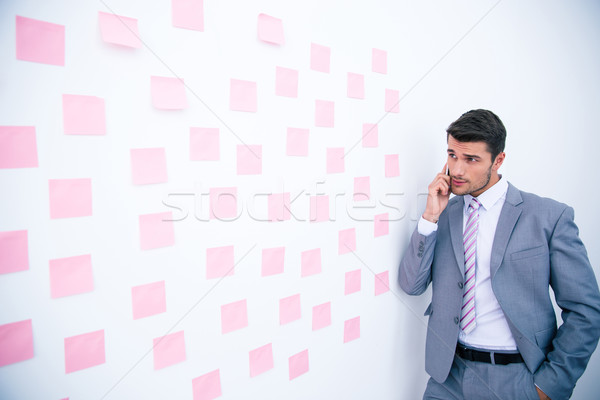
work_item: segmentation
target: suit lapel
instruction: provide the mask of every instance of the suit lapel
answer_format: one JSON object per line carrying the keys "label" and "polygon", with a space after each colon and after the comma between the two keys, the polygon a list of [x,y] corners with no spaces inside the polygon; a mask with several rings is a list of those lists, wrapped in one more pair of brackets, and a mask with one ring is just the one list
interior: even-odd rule
{"label": "suit lapel", "polygon": [[520,216],[522,211],[519,205],[522,201],[520,193],[516,188],[509,183],[506,199],[501,212],[495,234],[492,249],[490,264],[490,269],[491,277],[494,277],[502,262],[508,242],[515,226]]}
{"label": "suit lapel", "polygon": [[462,196],[453,203],[448,211],[449,217],[449,227],[452,246],[455,254],[457,265],[462,275],[464,275],[464,259],[463,236],[463,214],[464,201]]}

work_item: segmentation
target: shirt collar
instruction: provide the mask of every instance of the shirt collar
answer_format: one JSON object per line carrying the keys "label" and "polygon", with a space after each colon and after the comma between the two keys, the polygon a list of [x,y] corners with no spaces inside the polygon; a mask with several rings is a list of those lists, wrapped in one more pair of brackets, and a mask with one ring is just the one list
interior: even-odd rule
{"label": "shirt collar", "polygon": [[[477,197],[477,199],[481,205],[485,210],[489,210],[498,201],[506,195],[508,188],[508,184],[507,180],[500,176],[500,180],[487,190]],[[464,196],[464,208],[466,212],[473,196],[469,194]]]}

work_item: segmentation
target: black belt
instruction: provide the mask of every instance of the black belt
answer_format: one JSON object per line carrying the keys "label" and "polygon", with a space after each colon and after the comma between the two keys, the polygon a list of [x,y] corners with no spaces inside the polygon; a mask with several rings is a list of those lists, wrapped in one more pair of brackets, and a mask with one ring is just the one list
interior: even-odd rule
{"label": "black belt", "polygon": [[462,359],[472,361],[503,365],[514,363],[518,363],[525,362],[519,353],[505,353],[481,351],[467,348],[460,344],[458,344],[456,348],[456,355]]}

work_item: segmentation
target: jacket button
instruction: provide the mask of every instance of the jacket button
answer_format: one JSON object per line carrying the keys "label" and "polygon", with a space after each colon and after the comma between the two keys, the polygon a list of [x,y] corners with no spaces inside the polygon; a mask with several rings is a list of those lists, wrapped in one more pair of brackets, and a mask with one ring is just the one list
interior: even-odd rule
{"label": "jacket button", "polygon": [[459,324],[460,320],[459,317],[455,317],[454,320],[455,324]]}
{"label": "jacket button", "polygon": [[464,285],[462,282],[458,282],[458,287],[461,289],[463,289]]}

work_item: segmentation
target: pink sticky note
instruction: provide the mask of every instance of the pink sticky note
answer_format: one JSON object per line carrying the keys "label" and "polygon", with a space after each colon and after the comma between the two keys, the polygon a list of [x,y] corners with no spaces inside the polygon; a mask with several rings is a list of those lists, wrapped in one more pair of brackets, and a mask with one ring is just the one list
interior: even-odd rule
{"label": "pink sticky note", "polygon": [[204,31],[204,17],[203,0],[171,0],[172,8],[172,25],[175,27],[199,31]]}
{"label": "pink sticky note", "polygon": [[276,67],[276,89],[275,94],[279,96],[291,97],[294,98],[298,97],[298,78],[299,74],[298,70],[291,69],[280,67]]}
{"label": "pink sticky note", "polygon": [[92,196],[91,179],[87,178],[81,179],[49,179],[50,219],[90,216],[92,215]]}
{"label": "pink sticky note", "polygon": [[267,248],[262,250],[262,255],[261,276],[268,276],[283,273],[284,271],[285,251],[285,247],[278,247],[274,248]]}
{"label": "pink sticky note", "polygon": [[237,145],[237,175],[253,175],[262,173],[262,145]]}
{"label": "pink sticky note", "polygon": [[301,307],[300,294],[296,294],[279,300],[279,317],[280,325],[284,325],[291,322],[301,319]]}
{"label": "pink sticky note", "polygon": [[62,96],[63,104],[63,119],[64,133],[68,135],[106,135],[105,101],[101,98],[92,96],[63,94]]}
{"label": "pink sticky note", "polygon": [[139,216],[140,245],[142,250],[147,250],[157,248],[170,246],[175,244],[173,219],[172,212],[161,212],[163,213],[145,214]]}
{"label": "pink sticky note", "polygon": [[315,100],[315,126],[320,127],[334,127],[334,115],[335,103],[332,101],[319,100]]}
{"label": "pink sticky note", "polygon": [[290,220],[291,216],[291,207],[290,192],[284,193],[276,193],[268,195],[268,219],[273,222],[277,221],[281,221]]}
{"label": "pink sticky note", "polygon": [[30,359],[34,357],[32,323],[32,319],[0,325],[0,367],[11,364]]}
{"label": "pink sticky note", "polygon": [[312,312],[312,331],[315,331],[331,325],[331,302],[327,302],[313,307]]}
{"label": "pink sticky note", "polygon": [[378,147],[378,124],[363,123],[362,138],[362,147]]}
{"label": "pink sticky note", "polygon": [[51,297],[56,298],[94,291],[93,273],[92,269],[91,254],[84,255],[55,259],[49,261],[50,280]]}
{"label": "pink sticky note", "polygon": [[36,135],[36,129],[32,126],[0,126],[0,169],[13,168],[25,168],[38,167],[38,161]]}
{"label": "pink sticky note", "polygon": [[130,152],[131,159],[132,179],[134,185],[141,185],[167,182],[167,168],[165,148],[147,148],[143,149],[131,149]]}
{"label": "pink sticky note", "polygon": [[380,236],[387,235],[389,232],[389,215],[388,213],[385,213],[381,214],[375,215],[374,220],[374,237],[378,237]]}
{"label": "pink sticky note", "polygon": [[292,128],[288,127],[287,130],[286,153],[289,156],[308,156],[309,133],[309,129]]}
{"label": "pink sticky note", "polygon": [[234,111],[257,112],[257,86],[256,82],[234,79],[230,79],[230,109]]}
{"label": "pink sticky note", "polygon": [[377,296],[384,293],[389,291],[390,290],[389,285],[389,271],[385,271],[383,272],[375,275],[375,286],[374,284],[375,292],[375,296]]}
{"label": "pink sticky note", "polygon": [[347,96],[350,98],[364,99],[365,95],[364,94],[364,75],[348,72],[347,77]]}
{"label": "pink sticky note", "polygon": [[219,128],[202,128],[190,127],[190,160],[195,161],[216,161],[220,159],[220,151]]}
{"label": "pink sticky note", "polygon": [[311,249],[312,250],[303,251],[301,254],[301,277],[304,277],[320,273],[321,271],[321,248]]}
{"label": "pink sticky note", "polygon": [[29,61],[60,66],[64,66],[65,62],[65,26],[19,16],[16,16],[16,57],[20,60]]}
{"label": "pink sticky note", "polygon": [[308,349],[301,352],[291,356],[288,360],[289,362],[289,380],[295,379],[295,378],[308,372],[309,370],[309,360]]}
{"label": "pink sticky note", "polygon": [[221,306],[221,326],[223,334],[244,328],[248,326],[247,305],[246,299],[227,304]]}
{"label": "pink sticky note", "polygon": [[65,358],[65,372],[70,373],[95,366],[100,365],[105,363],[105,338],[104,329],[92,332],[65,338],[64,340]]}
{"label": "pink sticky note", "polygon": [[132,287],[131,289],[133,320],[138,319],[166,312],[166,293],[165,280]]}
{"label": "pink sticky note", "polygon": [[158,109],[171,110],[179,110],[184,109],[188,106],[185,89],[185,84],[183,79],[158,76],[151,76],[151,93],[153,106]]}
{"label": "pink sticky note", "polygon": [[311,69],[317,71],[329,73],[330,69],[330,55],[331,51],[329,47],[313,43],[311,43],[311,62],[310,60]]}
{"label": "pink sticky note", "polygon": [[192,380],[193,394],[193,400],[212,400],[217,398],[221,396],[222,392],[220,378],[220,373],[219,369],[213,371],[195,378]]}
{"label": "pink sticky note", "polygon": [[237,211],[237,187],[224,187],[222,188],[211,188],[209,192],[210,194],[210,219],[219,219],[221,220],[235,218],[238,216]]}
{"label": "pink sticky note", "polygon": [[398,154],[392,154],[390,155],[385,155],[385,177],[394,177],[399,176],[399,158]]}
{"label": "pink sticky note", "polygon": [[258,15],[258,38],[262,41],[266,42],[280,45],[284,44],[284,38],[283,25],[282,20],[262,13]]}
{"label": "pink sticky note", "polygon": [[18,231],[8,231],[0,232],[0,274],[10,273],[28,270],[29,269],[28,244],[28,230],[20,230]]}
{"label": "pink sticky note", "polygon": [[206,279],[212,279],[234,275],[234,245],[229,246],[217,247],[211,248],[207,248],[206,253]]}
{"label": "pink sticky note", "polygon": [[350,253],[356,250],[356,228],[349,228],[351,229],[340,230],[338,235],[339,239],[338,248],[338,254],[343,254]]}
{"label": "pink sticky note", "polygon": [[138,29],[138,23],[137,19],[99,11],[98,16],[99,24],[102,38],[105,42],[133,48],[141,48],[142,46]]}
{"label": "pink sticky note", "polygon": [[347,295],[361,291],[361,269],[350,271],[345,273],[345,287],[344,294]]}
{"label": "pink sticky note", "polygon": [[387,52],[379,49],[373,48],[372,51],[372,71],[383,74],[387,74]]}
{"label": "pink sticky note", "polygon": [[310,196],[310,222],[324,222],[329,221],[329,195],[318,195],[316,196]]}
{"label": "pink sticky note", "polygon": [[249,359],[250,377],[254,377],[259,375],[273,368],[274,366],[272,348],[272,344],[270,343],[260,347],[253,350],[249,352]]}
{"label": "pink sticky note", "polygon": [[370,197],[370,177],[354,177],[354,186],[353,201],[368,201]]}
{"label": "pink sticky note", "polygon": [[345,155],[344,152],[344,148],[326,148],[326,171],[328,174],[335,173],[343,173],[345,170],[344,159]]}
{"label": "pink sticky note", "polygon": [[165,336],[159,337],[153,339],[153,348],[154,370],[160,369],[182,362],[186,360],[186,355],[184,331],[179,331]]}
{"label": "pink sticky note", "polygon": [[346,343],[360,338],[360,316],[352,319],[346,320],[344,323],[344,338],[343,342]]}
{"label": "pink sticky note", "polygon": [[399,92],[398,90],[386,89],[385,94],[385,112],[395,113],[399,113],[399,103],[400,99],[399,96]]}

